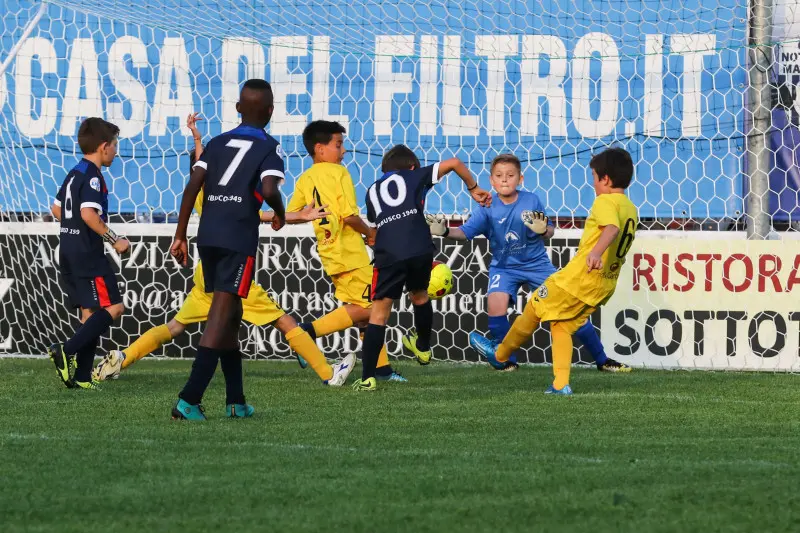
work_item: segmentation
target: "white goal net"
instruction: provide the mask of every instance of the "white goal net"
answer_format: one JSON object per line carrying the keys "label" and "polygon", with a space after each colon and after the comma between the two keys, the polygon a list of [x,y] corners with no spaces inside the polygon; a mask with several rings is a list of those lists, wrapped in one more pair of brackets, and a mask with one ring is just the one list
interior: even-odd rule
{"label": "white goal net", "polygon": [[[406,143],[428,164],[453,155],[462,158],[488,189],[488,164],[497,153],[512,152],[523,161],[524,187],[539,195],[559,228],[549,247],[555,266],[564,265],[574,251],[593,197],[587,166],[593,152],[614,144],[632,153],[637,174],[628,194],[639,208],[643,225],[613,301],[593,318],[610,356],[641,366],[794,369],[798,364],[800,314],[795,312],[798,247],[789,232],[797,219],[800,153],[795,84],[800,82],[800,7],[792,0],[769,1],[765,40],[756,40],[749,23],[761,0],[618,0],[314,1],[253,2],[190,0],[0,2],[0,304],[0,352],[38,353],[76,326],[75,316],[66,309],[57,274],[57,227],[47,212],[62,179],[79,157],[75,134],[82,118],[99,115],[121,127],[120,156],[108,171],[112,225],[133,240],[132,254],[116,259],[128,312],[104,348],[127,344],[148,328],[166,322],[179,308],[191,283],[191,272],[177,267],[167,255],[193,140],[183,122],[189,112],[200,112],[205,141],[238,123],[234,105],[242,81],[261,76],[272,83],[277,105],[269,133],[279,138],[287,158],[287,199],[295,178],[310,164],[299,135],[311,119],[337,120],[347,127],[347,159],[359,199],[378,175],[382,153],[393,144]],[[310,228],[295,227],[276,234],[264,229],[256,279],[299,320],[317,317],[336,305],[316,255]],[[478,239],[469,243],[440,242],[440,259],[452,265],[457,282],[454,294],[437,303],[436,334],[437,358],[459,361],[477,359],[467,346],[467,333],[486,330],[487,241]],[[461,220],[472,206],[459,182],[451,182],[431,192],[426,209]],[[244,350],[256,357],[290,357],[288,348],[270,328],[243,329]],[[750,109],[759,86],[752,69],[760,61],[770,95],[767,132]],[[753,216],[766,214],[779,241],[744,241],[742,232]],[[400,355],[399,332],[411,324],[410,305],[405,301],[391,321],[390,354]],[[549,333],[542,329],[524,352],[529,362],[549,361]],[[358,341],[353,331],[321,341],[327,353],[356,349]],[[756,157],[764,169],[758,203],[746,202]],[[191,356],[195,329],[192,333],[156,355]],[[576,347],[576,360],[589,362],[588,355]],[[516,310],[526,303],[528,290],[522,290]]]}

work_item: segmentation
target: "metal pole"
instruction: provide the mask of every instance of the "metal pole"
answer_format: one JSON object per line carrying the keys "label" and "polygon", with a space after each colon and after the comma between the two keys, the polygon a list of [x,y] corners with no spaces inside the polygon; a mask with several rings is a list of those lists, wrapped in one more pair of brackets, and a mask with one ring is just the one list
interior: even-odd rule
{"label": "metal pole", "polygon": [[0,66],[0,76],[4,75],[7,69],[17,54],[21,47],[33,31],[47,10],[47,4],[43,1],[35,15],[28,23],[23,30],[21,37],[17,43],[13,46],[8,55]]}
{"label": "metal pole", "polygon": [[772,36],[773,0],[750,0],[750,29],[748,57],[749,81],[748,103],[750,118],[750,125],[746,140],[747,158],[746,178],[748,182],[747,211],[747,235],[749,239],[766,239],[771,230],[771,215],[769,211],[769,191],[770,153],[767,144],[767,136],[771,126],[772,100],[769,79],[769,72],[773,65]]}

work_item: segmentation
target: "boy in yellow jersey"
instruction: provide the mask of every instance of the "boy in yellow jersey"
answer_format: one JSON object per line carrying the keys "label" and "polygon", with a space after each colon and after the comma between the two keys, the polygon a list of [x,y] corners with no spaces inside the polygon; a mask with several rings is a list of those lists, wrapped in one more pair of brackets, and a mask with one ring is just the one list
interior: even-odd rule
{"label": "boy in yellow jersey", "polygon": [[[344,305],[308,324],[300,324],[314,338],[344,330],[354,325],[364,327],[369,320],[371,305],[371,290],[373,270],[364,240],[373,243],[375,230],[367,225],[361,218],[352,178],[342,162],[345,153],[344,142],[345,127],[336,122],[319,120],[310,123],[303,132],[303,143],[314,164],[297,179],[292,197],[286,209],[287,213],[298,212],[309,203],[324,204],[331,214],[313,222],[319,255],[324,269],[333,282],[336,296]],[[407,380],[391,369],[385,345],[379,355],[377,374],[380,379],[403,382]],[[298,358],[302,367],[305,362]]]}
{"label": "boy in yellow jersey", "polygon": [[[243,320],[259,327],[271,324],[283,333],[293,350],[303,356],[326,384],[334,386],[342,386],[355,365],[355,354],[350,354],[332,368],[307,332],[300,328],[294,318],[287,314],[273,301],[262,287],[253,281],[247,297],[242,301]],[[193,278],[194,286],[175,317],[166,324],[152,328],[146,332],[129,347],[122,350],[111,350],[98,365],[94,376],[99,380],[115,379],[121,371],[183,333],[187,325],[207,320],[213,293],[205,293],[202,264],[198,263]],[[297,213],[287,214],[287,223],[300,223],[312,221],[328,215],[323,206],[306,205]],[[196,112],[187,117],[187,127],[192,131],[195,142],[195,149],[191,156],[190,169],[203,152],[201,136],[196,126],[197,120],[202,120]],[[199,215],[202,211],[203,194],[197,196],[195,209]],[[262,222],[271,222],[272,213],[261,213]]]}
{"label": "boy in yellow jersey", "polygon": [[554,381],[545,394],[572,395],[569,381],[572,353],[572,336],[596,309],[606,303],[614,293],[620,271],[631,248],[638,222],[637,209],[624,193],[633,178],[633,164],[630,154],[622,148],[611,148],[594,156],[590,162],[596,198],[592,206],[577,253],[565,268],[547,278],[526,306],[522,315],[517,318],[501,344],[495,347],[490,340],[475,335],[471,339],[472,346],[484,356],[495,369],[502,369],[509,364],[509,357],[533,332],[541,322],[550,322]]}

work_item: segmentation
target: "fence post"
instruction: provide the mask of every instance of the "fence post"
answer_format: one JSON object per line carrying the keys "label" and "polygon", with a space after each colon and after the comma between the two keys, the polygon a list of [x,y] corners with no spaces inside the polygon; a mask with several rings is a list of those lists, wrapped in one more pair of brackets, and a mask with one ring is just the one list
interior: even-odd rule
{"label": "fence post", "polygon": [[769,211],[769,188],[770,154],[768,146],[768,133],[771,127],[772,98],[769,75],[773,65],[772,34],[773,0],[750,0],[748,63],[749,81],[747,103],[750,120],[746,138],[747,161],[746,176],[748,183],[748,193],[746,201],[747,223],[747,235],[749,239],[766,239],[771,230],[771,215]]}

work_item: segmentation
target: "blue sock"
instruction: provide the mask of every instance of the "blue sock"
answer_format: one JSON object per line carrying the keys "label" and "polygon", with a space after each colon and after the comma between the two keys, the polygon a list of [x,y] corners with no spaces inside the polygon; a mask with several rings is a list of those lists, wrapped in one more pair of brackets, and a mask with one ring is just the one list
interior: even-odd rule
{"label": "blue sock", "polygon": [[587,320],[587,322],[580,328],[578,330],[575,335],[589,351],[598,366],[605,363],[607,359],[603,346],[591,322]]}
{"label": "blue sock", "polygon": [[[510,329],[510,323],[506,314],[501,316],[489,316],[488,319],[489,331],[493,339],[499,342],[502,341]],[[516,354],[512,354],[509,358],[509,361],[515,363],[517,362]]]}

